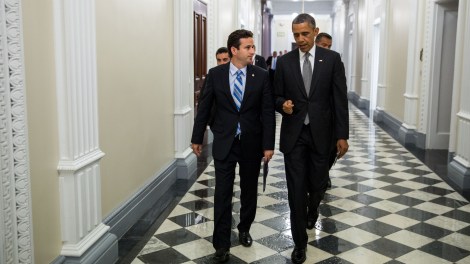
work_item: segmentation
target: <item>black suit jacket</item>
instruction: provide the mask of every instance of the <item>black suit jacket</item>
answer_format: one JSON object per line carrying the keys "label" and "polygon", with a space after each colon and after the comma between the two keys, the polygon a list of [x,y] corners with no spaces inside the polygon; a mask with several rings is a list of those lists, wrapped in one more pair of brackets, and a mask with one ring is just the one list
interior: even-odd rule
{"label": "black suit jacket", "polygon": [[231,148],[236,132],[238,122],[240,121],[242,157],[252,159],[262,158],[264,150],[274,150],[275,126],[274,106],[272,90],[269,85],[268,75],[267,71],[252,65],[247,65],[247,71],[245,89],[240,111],[237,109],[230,90],[229,76],[230,62],[210,69],[206,77],[204,92],[200,98],[197,115],[194,124],[191,142],[197,144],[202,144],[204,134],[210,115],[212,105],[215,104],[215,111],[213,124],[210,126],[214,136],[212,156],[216,159],[222,160],[226,158]]}
{"label": "black suit jacket", "polygon": [[265,60],[264,57],[263,57],[259,55],[255,55],[255,63],[254,65],[262,68],[266,70],[267,70],[267,65]]}
{"label": "black suit jacket", "polygon": [[[307,113],[308,111],[311,132],[317,151],[322,154],[327,155],[337,139],[348,139],[349,135],[348,103],[347,98],[347,90],[344,66],[338,53],[330,50],[315,46],[315,59],[312,79],[309,96],[305,90],[300,67],[299,49],[296,49],[278,58],[274,80],[274,86],[276,105],[276,110],[283,115],[280,139],[280,150],[284,153],[289,153],[293,148],[300,134]],[[294,107],[293,114],[289,115],[284,113],[282,109],[282,104],[287,100],[292,100]]]}
{"label": "black suit jacket", "polygon": [[272,63],[273,56],[269,56],[266,61],[267,66],[271,67]]}

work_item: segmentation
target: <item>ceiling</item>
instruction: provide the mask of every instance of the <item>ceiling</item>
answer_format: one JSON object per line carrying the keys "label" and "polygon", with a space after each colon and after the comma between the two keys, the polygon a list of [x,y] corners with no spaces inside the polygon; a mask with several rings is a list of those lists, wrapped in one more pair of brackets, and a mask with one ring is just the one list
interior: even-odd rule
{"label": "ceiling", "polygon": [[271,13],[274,15],[290,15],[293,13],[302,13],[302,3],[304,7],[304,13],[312,13],[316,15],[330,15],[333,10],[334,4],[336,0],[303,0],[305,1],[299,0],[268,0],[268,7],[271,6]]}

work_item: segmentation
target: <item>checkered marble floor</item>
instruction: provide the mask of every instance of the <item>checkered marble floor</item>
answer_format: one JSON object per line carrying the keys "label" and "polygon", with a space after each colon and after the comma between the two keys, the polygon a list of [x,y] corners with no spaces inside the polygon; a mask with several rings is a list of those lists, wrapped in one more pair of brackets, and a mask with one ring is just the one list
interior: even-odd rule
{"label": "checkered marble floor", "polygon": [[[307,263],[470,263],[470,205],[465,199],[391,137],[372,122],[353,106],[350,112],[350,146],[348,154],[336,163],[330,172],[332,185],[320,207],[320,216],[315,229],[308,230]],[[214,166],[210,164],[166,219],[132,263],[212,263],[212,256],[215,251],[212,246],[214,188],[215,184]],[[254,240],[252,247],[246,248],[238,243],[236,226],[239,220],[239,178],[236,179],[233,198],[233,225],[231,254],[229,263],[291,263],[290,256],[294,245],[291,237],[287,191],[282,153],[277,150],[270,167],[266,191],[262,192],[262,176],[260,180],[257,215],[250,232]]]}

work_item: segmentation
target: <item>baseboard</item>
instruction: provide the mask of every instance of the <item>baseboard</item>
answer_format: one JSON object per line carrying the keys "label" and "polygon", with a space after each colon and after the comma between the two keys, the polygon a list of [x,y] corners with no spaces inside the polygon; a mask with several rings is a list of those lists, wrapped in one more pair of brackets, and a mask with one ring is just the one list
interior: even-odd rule
{"label": "baseboard", "polygon": [[[158,173],[150,183],[145,186],[139,191],[122,206],[116,210],[106,218],[103,221],[105,225],[111,226],[109,232],[115,234],[119,240],[138,220],[145,213],[160,199],[162,195],[174,185],[177,179],[177,165],[175,160],[168,165],[164,170]],[[162,212],[165,208],[161,208]],[[159,206],[165,206],[164,204]]]}
{"label": "baseboard", "polygon": [[470,193],[470,168],[468,168],[464,166],[456,160],[454,159],[449,163],[448,168],[448,175],[449,175],[453,176],[448,178],[460,188],[460,190],[457,190],[465,196],[463,197],[469,197]]}
{"label": "baseboard", "polygon": [[350,91],[347,95],[349,101],[357,108],[367,116],[369,117],[369,100],[360,98],[360,96],[354,92]]}
{"label": "baseboard", "polygon": [[[174,186],[176,186],[178,165],[176,159],[167,165],[164,169],[156,174],[151,182],[150,182],[139,191],[124,204],[117,208],[116,210],[103,220],[103,223],[111,227],[108,232],[80,257],[60,256],[51,263],[57,264],[68,263],[81,263],[106,264],[115,263],[118,259],[119,255],[118,248],[118,240],[147,212],[151,209],[158,214],[162,212],[171,202],[171,199],[160,199],[164,194]],[[190,158],[185,164],[197,163]]]}

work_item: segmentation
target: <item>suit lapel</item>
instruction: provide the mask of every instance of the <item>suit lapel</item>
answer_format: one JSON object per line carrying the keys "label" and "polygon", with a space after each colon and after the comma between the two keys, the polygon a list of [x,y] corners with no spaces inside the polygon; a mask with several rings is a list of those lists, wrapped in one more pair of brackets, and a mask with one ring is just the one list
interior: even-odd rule
{"label": "suit lapel", "polygon": [[231,93],[230,82],[230,77],[229,79],[230,71],[230,63],[227,63],[221,68],[222,72],[222,76],[224,76],[222,79],[223,83],[222,87],[223,91],[226,96],[229,103],[236,112],[237,110],[236,105],[232,95]]}
{"label": "suit lapel", "polygon": [[315,46],[315,57],[313,74],[311,84],[309,96],[309,98],[313,95],[314,91],[317,86],[317,85],[319,74],[321,71],[321,67],[323,67],[324,54],[324,50]]}
{"label": "suit lapel", "polygon": [[248,64],[247,67],[246,75],[245,86],[242,103],[241,104],[241,109],[244,107],[245,103],[253,91],[253,90],[255,83],[255,75],[253,69],[253,65]]}
{"label": "suit lapel", "polygon": [[295,69],[293,72],[294,75],[294,79],[297,80],[298,86],[304,96],[307,97],[305,86],[303,82],[302,72],[301,71],[300,64],[300,60],[299,49],[297,48],[293,53],[293,58],[291,61],[291,63],[290,68]]}

